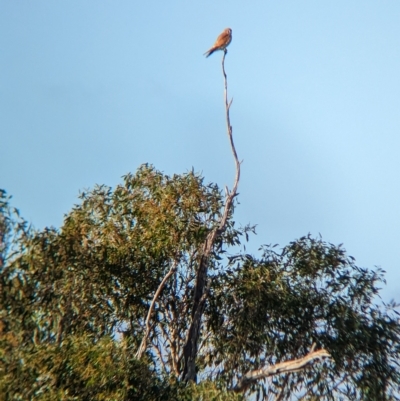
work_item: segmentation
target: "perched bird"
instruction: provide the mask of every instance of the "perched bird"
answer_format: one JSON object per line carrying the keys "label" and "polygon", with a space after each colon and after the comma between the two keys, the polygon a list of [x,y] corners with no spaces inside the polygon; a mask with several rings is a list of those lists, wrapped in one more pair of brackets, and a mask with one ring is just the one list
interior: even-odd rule
{"label": "perched bird", "polygon": [[230,28],[226,28],[218,37],[214,45],[205,53],[206,57],[208,57],[213,53],[218,50],[225,50],[227,46],[231,43],[232,37],[232,31]]}

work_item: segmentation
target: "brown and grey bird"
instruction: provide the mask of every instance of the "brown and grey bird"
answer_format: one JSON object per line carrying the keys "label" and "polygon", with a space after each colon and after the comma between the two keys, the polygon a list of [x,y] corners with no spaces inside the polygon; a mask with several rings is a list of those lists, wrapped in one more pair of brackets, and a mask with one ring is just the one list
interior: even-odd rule
{"label": "brown and grey bird", "polygon": [[208,57],[213,53],[218,50],[225,50],[227,46],[231,43],[232,37],[232,31],[230,28],[226,28],[218,37],[214,45],[205,53],[206,57]]}

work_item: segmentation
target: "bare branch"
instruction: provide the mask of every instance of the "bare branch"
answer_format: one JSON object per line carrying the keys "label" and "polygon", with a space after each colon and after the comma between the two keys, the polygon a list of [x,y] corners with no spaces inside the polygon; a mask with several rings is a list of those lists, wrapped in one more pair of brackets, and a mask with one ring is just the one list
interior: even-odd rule
{"label": "bare branch", "polygon": [[228,215],[230,211],[233,200],[237,193],[237,189],[240,178],[240,164],[235,147],[233,139],[232,131],[232,127],[230,121],[230,109],[233,99],[233,97],[228,104],[228,98],[227,77],[224,64],[225,62],[225,57],[227,53],[225,49],[222,61],[222,70],[224,78],[224,95],[225,101],[226,117],[227,133],[230,141],[231,149],[233,154],[236,167],[236,174],[234,183],[232,191],[228,193],[227,198],[225,204],[224,213],[219,226],[219,230],[223,230],[225,226],[227,219]]}
{"label": "bare branch", "polygon": [[196,369],[195,362],[198,351],[198,343],[200,334],[201,322],[205,306],[207,296],[208,276],[208,268],[210,256],[217,238],[220,235],[225,231],[227,219],[232,209],[233,200],[237,193],[237,189],[240,177],[240,164],[233,141],[232,130],[229,111],[233,99],[228,103],[227,77],[224,66],[225,58],[227,52],[225,48],[222,60],[222,68],[224,79],[224,91],[227,131],[236,167],[236,173],[232,191],[227,190],[226,199],[222,216],[217,227],[209,233],[204,243],[202,253],[200,257],[199,267],[197,271],[192,312],[192,318],[183,352],[184,364],[182,375],[183,379],[187,381],[196,381]]}
{"label": "bare branch", "polygon": [[153,299],[149,308],[145,324],[146,329],[142,339],[141,343],[135,356],[137,359],[141,359],[142,356],[146,349],[147,345],[147,339],[149,335],[150,329],[150,319],[156,302],[163,288],[169,277],[173,275],[176,270],[178,262],[178,259],[175,259],[173,264],[168,272],[163,279],[154,295]]}
{"label": "bare branch", "polygon": [[278,374],[285,373],[291,373],[296,372],[301,370],[305,367],[313,363],[317,359],[325,358],[326,357],[331,357],[327,350],[321,349],[317,351],[312,351],[302,358],[280,363],[260,369],[248,372],[239,382],[232,390],[236,392],[240,392],[244,391],[252,384],[258,380],[261,379]]}

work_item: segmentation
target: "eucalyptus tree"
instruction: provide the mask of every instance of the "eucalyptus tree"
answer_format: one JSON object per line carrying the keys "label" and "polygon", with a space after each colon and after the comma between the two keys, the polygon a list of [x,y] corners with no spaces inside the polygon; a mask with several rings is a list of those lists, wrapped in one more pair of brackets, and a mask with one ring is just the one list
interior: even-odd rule
{"label": "eucalyptus tree", "polygon": [[395,302],[386,304],[379,300],[379,288],[384,282],[383,271],[360,268],[343,248],[307,235],[280,249],[276,246],[262,246],[258,255],[246,254],[244,246],[255,227],[238,225],[234,216],[240,173],[240,164],[234,144],[229,112],[232,104],[228,99],[224,52],[222,63],[225,88],[225,112],[228,137],[235,164],[234,182],[231,190],[222,190],[193,171],[169,176],[148,165],[142,165],[135,174],[126,174],[122,183],[114,188],[101,185],[80,194],[80,202],[67,214],[61,227],[35,230],[12,209],[5,191],[0,192],[0,390],[5,399],[72,400],[239,400],[255,393],[259,398],[281,400],[295,397],[307,400],[374,400],[399,399],[399,372],[400,328]]}

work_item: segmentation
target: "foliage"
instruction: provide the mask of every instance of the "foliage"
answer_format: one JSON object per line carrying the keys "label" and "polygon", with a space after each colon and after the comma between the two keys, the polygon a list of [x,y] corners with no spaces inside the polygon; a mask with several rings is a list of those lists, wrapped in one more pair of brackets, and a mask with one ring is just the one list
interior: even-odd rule
{"label": "foliage", "polygon": [[343,248],[306,235],[277,252],[273,246],[262,247],[262,257],[257,259],[249,255],[241,255],[231,258],[233,268],[214,281],[209,310],[210,315],[208,329],[213,332],[212,350],[207,357],[209,366],[213,365],[217,373],[229,384],[249,370],[305,355],[313,343],[328,350],[334,359],[325,361],[323,367],[316,366],[289,377],[276,377],[269,383],[268,391],[277,393],[283,391],[285,398],[294,393],[307,393],[309,397],[315,396],[338,400],[343,395],[350,399],[385,399],[385,394],[395,398],[399,383],[398,365],[400,338],[400,325],[394,303],[380,307],[373,303],[383,279],[383,271],[379,269],[375,272],[357,267],[353,258],[347,255]]}
{"label": "foliage", "polygon": [[[66,217],[60,229],[33,230],[11,207],[4,191],[0,193],[0,392],[6,399],[73,400],[235,400],[243,397],[228,390],[249,370],[302,356],[307,353],[313,343],[328,350],[333,358],[290,375],[278,376],[255,384],[246,392],[283,399],[295,395],[310,399],[384,400],[398,397],[400,327],[394,304],[376,303],[380,285],[384,282],[382,270],[372,271],[358,267],[342,247],[325,243],[321,238],[303,237],[280,250],[275,247],[263,246],[259,257],[243,253],[239,247],[253,227],[236,228],[231,209],[225,231],[218,233],[208,267],[209,291],[200,334],[200,344],[197,356],[198,383],[184,383],[181,376],[183,349],[190,323],[197,269],[208,234],[218,226],[224,203],[222,193],[215,184],[205,185],[203,178],[193,172],[169,177],[145,164],[136,173],[125,176],[122,184],[113,189],[101,185],[81,195],[81,200]],[[164,277],[174,265],[175,271],[154,302],[146,355],[139,361],[134,357],[144,333],[149,306]]]}

